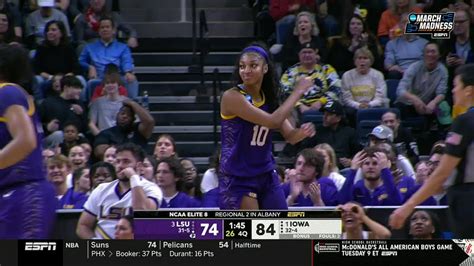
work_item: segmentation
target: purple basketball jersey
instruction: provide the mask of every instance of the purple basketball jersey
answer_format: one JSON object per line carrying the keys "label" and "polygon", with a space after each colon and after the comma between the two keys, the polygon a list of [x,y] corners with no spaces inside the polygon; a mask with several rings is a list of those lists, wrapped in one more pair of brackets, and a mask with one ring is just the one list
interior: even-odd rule
{"label": "purple basketball jersey", "polygon": [[[222,116],[221,127],[221,134],[222,146],[220,163],[221,167],[221,172],[226,175],[242,177],[254,177],[275,169],[275,162],[272,153],[272,130],[260,125],[252,123],[235,116],[231,117],[226,117]],[[264,98],[261,102],[253,102],[251,96],[241,89],[239,91],[243,94],[250,103],[264,111],[269,112],[269,107]]]}
{"label": "purple basketball jersey", "polygon": [[12,139],[7,127],[5,113],[8,108],[13,105],[18,105],[22,106],[27,110],[28,114],[31,118],[37,138],[37,147],[23,160],[5,169],[0,169],[0,189],[27,182],[41,180],[45,180],[45,176],[42,159],[42,151],[41,147],[42,139],[42,126],[37,115],[34,103],[33,98],[26,93],[22,88],[14,84],[10,84],[0,84],[0,149],[4,148]]}

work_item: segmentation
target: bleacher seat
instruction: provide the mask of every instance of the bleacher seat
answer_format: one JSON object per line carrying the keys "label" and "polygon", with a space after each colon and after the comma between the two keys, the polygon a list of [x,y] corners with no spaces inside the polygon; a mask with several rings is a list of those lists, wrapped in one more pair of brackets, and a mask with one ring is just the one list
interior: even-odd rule
{"label": "bleacher seat", "polygon": [[396,91],[400,80],[396,79],[388,79],[386,80],[387,90],[387,97],[389,98],[390,102],[390,106],[394,106],[394,102],[396,101],[397,97]]}
{"label": "bleacher seat", "polygon": [[424,131],[425,129],[425,124],[426,122],[424,117],[420,116],[416,117],[412,117],[404,119],[402,119],[402,125],[407,128],[411,128],[412,132],[418,134]]}
{"label": "bleacher seat", "polygon": [[324,113],[319,111],[313,110],[311,110],[304,113],[303,112],[302,119],[302,123],[311,122],[312,122],[316,125],[321,125],[323,121],[323,119]]}
{"label": "bleacher seat", "polygon": [[368,143],[368,139],[367,135],[371,132],[372,132],[373,128],[379,125],[380,125],[380,120],[362,120],[357,126],[357,133],[359,142],[362,146],[366,146]]}
{"label": "bleacher seat", "polygon": [[367,120],[376,120],[380,122],[382,115],[386,112],[390,110],[389,108],[369,108],[367,109],[359,109],[357,112],[356,124],[359,124],[360,121]]}
{"label": "bleacher seat", "polygon": [[357,114],[356,123],[356,127],[359,140],[359,143],[364,146],[368,143],[367,134],[371,132],[373,128],[379,125],[381,120],[382,115],[390,109],[388,108],[370,108],[366,109],[362,109],[358,110]]}

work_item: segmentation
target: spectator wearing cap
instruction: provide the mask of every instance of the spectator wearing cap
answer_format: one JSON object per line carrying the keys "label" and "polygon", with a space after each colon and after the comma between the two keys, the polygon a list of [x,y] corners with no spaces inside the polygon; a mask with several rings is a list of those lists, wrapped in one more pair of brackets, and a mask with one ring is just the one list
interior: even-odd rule
{"label": "spectator wearing cap", "polygon": [[372,131],[367,136],[369,139],[369,146],[374,146],[381,143],[392,143],[393,141],[393,131],[389,128],[383,125],[379,125],[379,126],[374,127]]}
{"label": "spectator wearing cap", "polygon": [[325,58],[326,50],[325,46],[325,42],[320,36],[320,31],[318,26],[316,22],[314,14],[304,11],[297,14],[295,26],[291,35],[286,41],[283,45],[282,52],[281,51],[282,68],[285,69],[299,62],[299,57],[298,55],[302,45],[310,42],[313,46],[317,48],[322,58]]}
{"label": "spectator wearing cap", "polygon": [[[366,136],[369,138],[369,147],[375,147],[375,146],[384,148],[384,151],[391,160],[394,165],[391,169],[393,170],[393,175],[399,177],[406,177],[411,178],[412,183],[414,183],[415,175],[414,169],[410,162],[404,155],[398,154],[393,146],[393,131],[389,128],[383,125],[379,125],[372,130],[373,131]],[[363,174],[359,168],[356,175],[355,180],[356,181],[363,179]],[[388,149],[386,146],[383,145],[388,145]]]}
{"label": "spectator wearing cap", "polygon": [[[399,84],[397,90],[397,97],[396,105],[401,111],[402,120],[408,117],[425,116],[427,121],[427,126],[436,115],[444,113],[438,111],[441,104],[444,100],[447,89],[448,72],[445,66],[439,62],[440,55],[437,43],[427,43],[424,48],[424,58],[412,64],[405,72],[402,79]],[[442,122],[450,124],[451,121],[439,121]]]}
{"label": "spectator wearing cap", "polygon": [[364,109],[388,106],[386,83],[382,73],[372,67],[374,60],[372,52],[364,47],[355,51],[353,59],[356,67],[344,73],[342,77],[342,101],[345,106],[345,111],[351,126],[355,126],[355,119],[358,109]]}
{"label": "spectator wearing cap", "polygon": [[[303,44],[299,52],[299,62],[285,71],[281,78],[280,82],[284,98],[287,98],[292,92],[297,80],[304,77],[310,77],[313,81],[314,85],[296,105],[297,114],[301,114],[310,110],[318,110],[325,104],[331,101],[338,101],[340,94],[340,80],[338,74],[332,66],[319,64],[320,60],[317,47],[311,42]],[[298,121],[294,121],[297,126]]]}
{"label": "spectator wearing cap", "polygon": [[[399,205],[402,203],[402,197],[395,183],[395,179],[391,170],[391,162],[384,150],[376,146],[366,148],[355,155],[351,162],[351,168],[345,183],[339,193],[339,201],[343,204],[350,201],[356,201],[363,205],[376,206]],[[363,179],[359,180],[354,183],[355,174],[359,169],[362,173]]]}
{"label": "spectator wearing cap", "polygon": [[[388,127],[383,125],[379,125],[373,129],[371,133],[368,134],[369,142],[369,146],[375,146],[386,143],[392,146],[394,138],[393,131]],[[415,173],[412,165],[406,157],[401,154],[396,154],[396,160],[397,168],[400,169],[404,176],[415,178]],[[393,151],[396,152],[396,150]]]}
{"label": "spectator wearing cap", "polygon": [[302,145],[306,148],[309,147],[313,147],[319,144],[326,143],[330,145],[334,150],[338,159],[338,167],[342,169],[350,166],[350,158],[360,149],[355,129],[345,125],[345,118],[343,106],[339,102],[335,101],[326,104],[322,109],[324,113],[323,120],[323,124],[316,127],[316,135],[305,140]]}
{"label": "spectator wearing cap", "polygon": [[412,135],[410,130],[402,126],[398,112],[391,110],[386,112],[382,115],[381,124],[382,124],[392,129],[394,135],[394,139],[393,143],[396,147],[399,154],[402,154],[408,157],[414,165],[419,159],[419,152],[418,145],[416,141]]}
{"label": "spectator wearing cap", "polygon": [[60,21],[64,24],[68,36],[71,36],[71,32],[69,26],[68,19],[64,13],[54,8],[55,6],[55,0],[38,0],[39,9],[29,14],[26,20],[25,31],[25,35],[27,39],[27,43],[29,46],[34,48],[42,43],[44,39],[44,29],[47,23],[53,20]]}

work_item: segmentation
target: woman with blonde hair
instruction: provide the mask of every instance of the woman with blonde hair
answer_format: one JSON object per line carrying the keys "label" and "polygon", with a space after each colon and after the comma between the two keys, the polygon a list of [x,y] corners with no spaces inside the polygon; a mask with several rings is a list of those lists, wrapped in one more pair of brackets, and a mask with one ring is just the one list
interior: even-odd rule
{"label": "woman with blonde hair", "polygon": [[358,110],[362,109],[382,107],[388,107],[387,91],[386,84],[383,73],[373,68],[374,57],[371,51],[367,47],[363,47],[356,50],[354,53],[353,60],[356,67],[344,73],[342,77],[341,87],[342,91],[342,100],[346,114],[351,126],[355,126],[356,115]]}
{"label": "woman with blonde hair", "polygon": [[337,166],[337,162],[336,155],[334,150],[330,145],[326,143],[322,143],[315,146],[314,149],[324,155],[324,158],[325,162],[322,175],[323,177],[327,177],[330,179],[334,182],[336,186],[338,191],[341,189],[344,183],[346,178],[339,173],[339,170]]}
{"label": "woman with blonde hair", "polygon": [[293,30],[293,35],[288,38],[282,49],[282,66],[284,70],[289,67],[299,62],[298,52],[301,50],[301,45],[307,43],[313,43],[315,47],[319,49],[319,54],[323,59],[326,52],[325,42],[319,35],[320,31],[315,19],[315,16],[312,12],[304,11],[297,14],[295,22],[295,26]]}

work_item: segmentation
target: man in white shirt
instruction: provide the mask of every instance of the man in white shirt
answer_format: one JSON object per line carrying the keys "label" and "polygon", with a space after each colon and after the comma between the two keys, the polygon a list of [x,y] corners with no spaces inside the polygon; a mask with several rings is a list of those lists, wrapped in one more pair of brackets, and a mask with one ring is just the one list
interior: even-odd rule
{"label": "man in white shirt", "polygon": [[100,185],[92,192],[84,206],[84,210],[78,222],[76,232],[79,237],[85,239],[111,239],[114,237],[115,227],[120,218],[130,213],[130,209],[137,210],[156,210],[160,206],[163,196],[161,191],[157,185],[141,177],[137,174],[137,170],[144,160],[144,152],[140,147],[132,143],[126,143],[117,147],[116,156],[116,168],[118,179],[108,183],[104,183]]}

